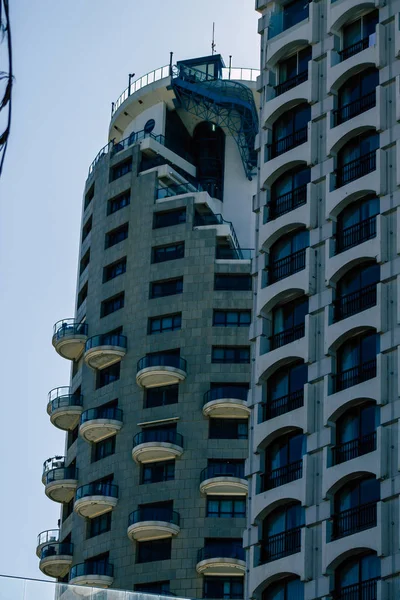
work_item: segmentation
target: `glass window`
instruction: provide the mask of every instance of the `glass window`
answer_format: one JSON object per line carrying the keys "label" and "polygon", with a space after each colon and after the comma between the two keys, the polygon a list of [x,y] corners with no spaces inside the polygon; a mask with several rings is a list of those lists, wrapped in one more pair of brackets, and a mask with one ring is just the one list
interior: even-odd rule
{"label": "glass window", "polygon": [[129,159],[124,161],[118,164],[111,168],[110,173],[110,182],[115,180],[119,178],[132,171],[132,160],[131,158]]}
{"label": "glass window", "polygon": [[[376,598],[376,590],[373,594],[374,587],[372,582],[380,577],[380,560],[375,553],[371,553],[348,559],[341,564],[336,571],[335,575],[336,583],[336,592],[340,594],[340,598],[345,598],[344,594],[348,586],[360,586],[358,590],[353,588],[351,595],[357,594],[360,598]],[[371,582],[371,586],[367,585],[367,582]],[[362,596],[360,592],[364,588]]]}
{"label": "glass window", "polygon": [[235,497],[207,496],[207,500],[206,517],[224,518],[244,518],[246,515],[246,502],[245,498],[239,497]]}
{"label": "glass window", "polygon": [[248,439],[248,424],[247,419],[243,420],[238,419],[212,418],[209,421],[209,439]]}
{"label": "glass window", "polygon": [[181,208],[176,210],[164,212],[156,212],[154,215],[153,225],[153,229],[154,229],[176,225],[186,222],[186,208]]}
{"label": "glass window", "polygon": [[305,436],[301,433],[291,433],[280,437],[268,447],[266,454],[268,465],[270,471],[277,469],[296,462],[302,460],[302,457],[305,450]]}
{"label": "glass window", "polygon": [[338,351],[338,371],[342,372],[372,361],[376,360],[376,355],[378,351],[379,338],[376,333],[374,333],[361,336],[357,336],[346,341]]}
{"label": "glass window", "polygon": [[87,220],[84,225],[82,229],[82,242],[86,239],[90,232],[92,228],[92,214]]}
{"label": "glass window", "polygon": [[377,284],[380,280],[380,265],[375,263],[352,269],[339,280],[337,288],[337,294],[339,298],[359,291],[369,286]]}
{"label": "glass window", "polygon": [[111,527],[111,521],[112,511],[111,511],[94,518],[87,520],[89,521],[88,526],[88,538],[93,537],[99,535],[108,531],[110,531]]}
{"label": "glass window", "polygon": [[123,308],[124,306],[124,292],[105,300],[101,303],[101,308],[100,317],[104,317]]}
{"label": "glass window", "polygon": [[145,541],[141,542],[137,542],[137,563],[141,563],[150,562],[169,559],[171,558],[171,538],[161,539]]}
{"label": "glass window", "polygon": [[125,223],[119,227],[107,233],[105,237],[105,247],[106,249],[115,245],[120,242],[124,240],[128,237],[128,230],[129,224]]}
{"label": "glass window", "polygon": [[109,215],[114,213],[121,209],[130,204],[130,192],[129,190],[121,194],[114,198],[108,200],[107,209],[107,214]]}
{"label": "glass window", "polygon": [[252,287],[251,275],[216,274],[215,277],[214,289],[221,291],[251,291]]}
{"label": "glass window", "polygon": [[96,388],[100,388],[113,382],[118,380],[120,377],[120,362],[119,362],[100,370],[97,370],[96,374],[97,376],[96,384]]}
{"label": "glass window", "polygon": [[172,460],[152,463],[142,465],[142,471],[141,482],[142,484],[157,483],[165,481],[174,480],[175,476],[175,462],[176,461]]}
{"label": "glass window", "polygon": [[127,259],[125,257],[103,268],[103,282],[106,282],[126,272],[126,265]]}
{"label": "glass window", "polygon": [[[307,125],[311,118],[311,107],[306,103],[298,105],[278,118],[273,125],[273,141],[276,142],[293,134],[300,131],[302,129],[307,128]],[[285,150],[282,146],[282,151],[286,151]]]}
{"label": "glass window", "polygon": [[94,182],[88,191],[85,196],[84,206],[84,210],[86,210],[90,204],[94,197],[95,185],[95,183]]}
{"label": "glass window", "polygon": [[170,581],[159,581],[157,582],[150,582],[138,584],[134,584],[134,591],[139,592],[145,594],[168,595],[170,594]]}
{"label": "glass window", "polygon": [[93,444],[93,455],[92,462],[96,462],[102,459],[115,453],[116,435],[110,437]]}
{"label": "glass window", "polygon": [[273,311],[272,315],[273,327],[273,335],[303,326],[305,322],[305,317],[308,313],[308,299],[306,296],[305,298],[301,298],[295,301],[288,302],[281,306],[276,307]]}
{"label": "glass window", "polygon": [[181,242],[173,244],[157,247],[152,249],[152,262],[155,263],[166,262],[166,261],[179,259],[184,257],[184,242]]}
{"label": "glass window", "polygon": [[228,327],[232,326],[237,327],[249,327],[251,320],[251,311],[247,310],[238,311],[228,310],[214,310],[213,317],[213,326],[224,327]]}
{"label": "glass window", "polygon": [[165,386],[150,388],[145,391],[145,408],[150,408],[154,407],[167,405],[174,404],[178,402],[179,387],[178,384]]}
{"label": "glass window", "polygon": [[302,73],[307,72],[308,68],[308,63],[312,57],[312,50],[311,46],[308,46],[288,58],[284,60],[279,63],[279,83],[283,83],[290,79],[291,79]]}
{"label": "glass window", "polygon": [[336,438],[338,444],[343,444],[369,435],[375,432],[378,424],[379,416],[379,410],[375,404],[363,404],[350,409],[338,419],[336,429]]}
{"label": "glass window", "polygon": [[[375,33],[377,25],[379,21],[379,10],[374,10],[353,22],[347,25],[343,29],[343,48],[345,49],[355,45]],[[375,42],[375,40],[370,40],[372,46]],[[364,48],[360,47],[357,51],[359,51]]]}
{"label": "glass window", "polygon": [[250,351],[249,347],[218,347],[214,346],[212,349],[212,363],[250,363]]}
{"label": "glass window", "polygon": [[244,599],[244,585],[243,578],[239,577],[233,577],[205,576],[203,584],[203,598],[215,599],[240,600]]}
{"label": "glass window", "polygon": [[268,379],[267,392],[271,400],[274,400],[293,393],[304,390],[304,386],[308,380],[308,366],[304,363],[298,363],[288,367],[283,367],[277,371]]}
{"label": "glass window", "polygon": [[304,600],[304,583],[298,578],[286,578],[270,585],[264,591],[262,595],[262,600]]}
{"label": "glass window", "polygon": [[183,277],[178,278],[160,281],[152,282],[150,285],[150,298],[155,298],[172,295],[179,294],[183,292]]}
{"label": "glass window", "polygon": [[177,314],[160,317],[154,317],[149,320],[149,334],[153,334],[160,333],[177,330],[181,329],[181,313],[177,313]]}

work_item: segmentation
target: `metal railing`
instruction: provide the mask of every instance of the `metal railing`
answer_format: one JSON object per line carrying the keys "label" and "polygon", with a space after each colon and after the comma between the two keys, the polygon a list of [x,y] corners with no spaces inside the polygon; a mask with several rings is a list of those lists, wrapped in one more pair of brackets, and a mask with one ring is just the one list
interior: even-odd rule
{"label": "metal railing", "polygon": [[353,181],[375,170],[376,168],[376,150],[363,155],[358,158],[347,163],[338,168],[335,172],[336,182],[336,189],[341,187],[352,181]]}
{"label": "metal railing", "polygon": [[46,473],[45,480],[46,485],[47,485],[53,482],[65,480],[74,480],[74,481],[78,479],[78,469],[74,466],[67,467],[57,468],[51,470]]}
{"label": "metal railing", "polygon": [[336,242],[335,253],[338,254],[348,249],[375,237],[376,237],[376,215],[374,215],[342,230],[337,232],[336,237]]}
{"label": "metal railing", "polygon": [[245,553],[244,549],[236,545],[231,544],[227,543],[220,543],[222,544],[217,544],[207,547],[202,548],[198,550],[197,562],[200,562],[204,560],[216,558],[230,558],[245,561]]}
{"label": "metal railing", "polygon": [[141,522],[146,521],[161,521],[170,523],[179,526],[180,524],[180,514],[170,508],[166,507],[142,507],[132,512],[129,516],[128,522],[128,526]]}
{"label": "metal railing", "polygon": [[290,90],[304,82],[308,80],[308,69],[303,71],[279,84],[274,87],[276,97]]}
{"label": "metal railing", "polygon": [[90,496],[104,496],[109,497],[118,498],[118,485],[113,484],[105,482],[96,482],[94,483],[86,484],[80,487],[76,490],[75,499],[76,501],[82,498]]}
{"label": "metal railing", "polygon": [[290,530],[285,531],[271,536],[266,539],[261,541],[260,564],[273,561],[299,552],[301,551],[301,527],[297,527]]}
{"label": "metal railing", "polygon": [[127,349],[127,340],[126,336],[119,334],[101,334],[92,337],[87,340],[85,346],[85,352],[93,348],[104,346],[113,346]]}
{"label": "metal railing", "polygon": [[40,546],[44,544],[51,543],[55,543],[59,541],[59,529],[55,530],[47,530],[40,533],[37,538],[37,546]]}
{"label": "metal railing", "polygon": [[380,578],[374,578],[354,584],[342,587],[332,592],[332,596],[333,600],[377,600],[378,597],[377,592],[377,583]]}
{"label": "metal railing", "polygon": [[268,276],[268,284],[271,284],[289,276],[301,270],[305,269],[306,255],[306,248],[297,251],[284,258],[271,262],[271,265],[267,267]]}
{"label": "metal railing", "polygon": [[87,323],[79,322],[72,318],[60,320],[56,323],[53,328],[53,337],[56,337],[57,340],[67,336],[80,335],[88,336],[88,327]]}
{"label": "metal railing", "polygon": [[373,91],[333,111],[334,121],[334,126],[339,125],[364,112],[376,106],[376,90]]}
{"label": "metal railing", "polygon": [[303,406],[304,402],[304,388],[302,388],[284,396],[262,403],[262,421],[266,421],[281,415],[285,414]]}
{"label": "metal railing", "polygon": [[71,556],[73,555],[73,543],[59,542],[61,543],[51,543],[42,548],[41,553],[40,559],[42,560],[49,557],[54,556],[60,556],[64,555]]}
{"label": "metal railing", "polygon": [[108,419],[122,422],[123,418],[123,411],[116,407],[100,407],[96,408],[89,409],[83,412],[80,418],[80,425],[88,421],[99,419]]}
{"label": "metal railing", "polygon": [[89,561],[91,562],[82,563],[75,565],[71,568],[69,576],[69,580],[71,580],[78,577],[90,575],[97,575],[104,576],[113,577],[114,573],[114,569],[113,565],[102,561],[94,562],[96,561]]}
{"label": "metal railing", "polygon": [[376,358],[366,362],[355,366],[351,368],[338,373],[333,376],[334,392],[338,392],[363,382],[376,377],[377,371],[377,363]]}
{"label": "metal railing", "polygon": [[370,36],[368,36],[355,43],[343,49],[338,53],[340,57],[341,61],[343,61],[358,53],[367,48],[371,45],[370,42]]}
{"label": "metal railing", "polygon": [[203,186],[199,183],[195,184],[191,183],[183,183],[181,184],[176,184],[166,187],[159,187],[157,190],[157,199],[162,199],[179,195],[184,194],[195,193],[204,191]]}
{"label": "metal railing", "polygon": [[65,463],[65,457],[60,455],[57,455],[57,456],[49,458],[48,459],[44,461],[42,474],[43,476],[49,471],[58,468],[60,468],[64,467]]}
{"label": "metal railing", "polygon": [[244,479],[244,463],[224,463],[220,462],[222,463],[209,465],[204,469],[202,470],[200,476],[200,482],[213,478],[218,477],[233,477],[241,479]]}
{"label": "metal railing", "polygon": [[173,430],[165,430],[161,429],[155,430],[146,430],[146,429],[141,432],[137,433],[133,438],[133,447],[145,443],[159,442],[164,443],[170,443],[183,448],[183,436],[177,432]]}
{"label": "metal railing", "polygon": [[240,248],[233,224],[231,222],[224,219],[220,213],[212,214],[206,214],[200,215],[199,213],[195,213],[193,221],[193,227],[197,227],[217,225],[225,225],[229,226],[231,235],[235,248]]}
{"label": "metal railing", "polygon": [[68,386],[61,387],[55,388],[48,393],[48,403],[51,407],[51,411],[61,408],[72,406],[83,406],[83,395],[81,394],[71,393],[71,388]]}
{"label": "metal railing", "polygon": [[293,210],[302,205],[306,204],[307,200],[307,184],[303,185],[279,196],[273,197],[267,205],[268,209],[268,214],[267,221],[271,221]]}
{"label": "metal railing", "polygon": [[268,153],[268,161],[306,142],[308,137],[308,127],[306,126],[301,128],[294,132],[267,145]]}
{"label": "metal railing", "polygon": [[140,359],[137,364],[137,372],[143,369],[153,367],[157,367],[164,366],[176,368],[186,372],[187,368],[187,361],[183,358],[179,356],[173,354],[163,353],[158,354],[146,356]]}
{"label": "metal railing", "polygon": [[332,446],[332,465],[337,465],[348,461],[376,450],[377,437],[375,431],[353,440]]}
{"label": "metal railing", "polygon": [[268,472],[261,474],[261,490],[266,491],[278,487],[296,480],[302,478],[303,474],[303,459],[299,460]]}
{"label": "metal railing", "polygon": [[354,507],[335,514],[332,520],[332,540],[338,539],[372,527],[375,527],[377,523],[377,502],[372,502]]}
{"label": "metal railing", "polygon": [[229,260],[251,260],[255,249],[247,249],[232,247],[220,246],[216,245],[216,253],[215,255],[216,259]]}
{"label": "metal railing", "polygon": [[305,333],[305,323],[297,325],[293,327],[277,333],[273,335],[269,338],[270,344],[270,350],[274,350],[290,343],[304,337]]}
{"label": "metal railing", "polygon": [[377,284],[374,283],[349,294],[347,294],[338,298],[334,301],[334,322],[342,320],[352,315],[356,314],[376,305],[377,299]]}
{"label": "metal railing", "polygon": [[204,395],[203,405],[215,400],[226,399],[235,399],[239,400],[246,401],[248,396],[248,388],[237,386],[222,386],[213,388],[207,391]]}

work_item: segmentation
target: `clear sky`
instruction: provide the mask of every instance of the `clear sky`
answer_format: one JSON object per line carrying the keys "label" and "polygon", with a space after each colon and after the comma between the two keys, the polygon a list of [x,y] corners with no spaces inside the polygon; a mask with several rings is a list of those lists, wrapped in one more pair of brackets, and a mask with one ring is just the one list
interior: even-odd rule
{"label": "clear sky", "polygon": [[73,316],[82,194],[88,167],[100,148],[106,143],[111,104],[128,84],[128,72],[135,72],[138,77],[169,62],[169,52],[174,51],[174,60],[211,54],[212,21],[216,23],[216,50],[235,66],[259,68],[257,17],[253,0],[47,0],[10,0],[15,74],[12,130],[0,188],[0,308],[1,322],[0,367],[2,372],[0,457],[1,471],[0,494],[0,573],[42,578],[35,553],[37,533],[57,527],[59,506],[46,498],[41,480],[42,463],[47,458],[64,452],[64,434],[51,425],[46,412],[47,391],[69,383],[69,363],[57,355],[51,344],[52,326],[58,319]]}

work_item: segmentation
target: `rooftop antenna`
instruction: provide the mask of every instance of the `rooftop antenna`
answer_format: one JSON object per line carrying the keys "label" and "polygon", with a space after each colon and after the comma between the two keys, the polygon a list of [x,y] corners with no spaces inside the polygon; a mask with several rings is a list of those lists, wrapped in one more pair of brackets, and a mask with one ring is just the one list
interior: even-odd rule
{"label": "rooftop antenna", "polygon": [[214,54],[216,45],[215,40],[215,22],[213,22],[212,39],[211,50],[212,48],[212,55]]}

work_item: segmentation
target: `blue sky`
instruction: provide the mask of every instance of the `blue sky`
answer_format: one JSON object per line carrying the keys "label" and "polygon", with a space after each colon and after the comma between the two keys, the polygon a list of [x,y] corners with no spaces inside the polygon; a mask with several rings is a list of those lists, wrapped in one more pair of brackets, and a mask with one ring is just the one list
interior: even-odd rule
{"label": "blue sky", "polygon": [[153,0],[149,2],[132,0],[11,0],[11,11],[15,76],[12,131],[0,187],[0,302],[2,331],[0,349],[2,376],[1,404],[2,408],[0,521],[2,536],[0,548],[0,573],[42,578],[35,553],[36,537],[40,531],[56,527],[60,507],[45,497],[41,476],[42,463],[48,457],[63,453],[65,436],[50,424],[46,411],[47,392],[54,387],[68,385],[70,364],[56,354],[51,344],[52,326],[58,319],[73,316],[82,194],[89,164],[106,141],[111,105],[127,85],[129,71],[138,77],[169,62],[169,52],[173,51],[175,60],[210,54],[212,22],[216,23],[216,50],[235,66],[259,68],[259,38],[253,0],[202,0],[198,3],[185,0]]}

